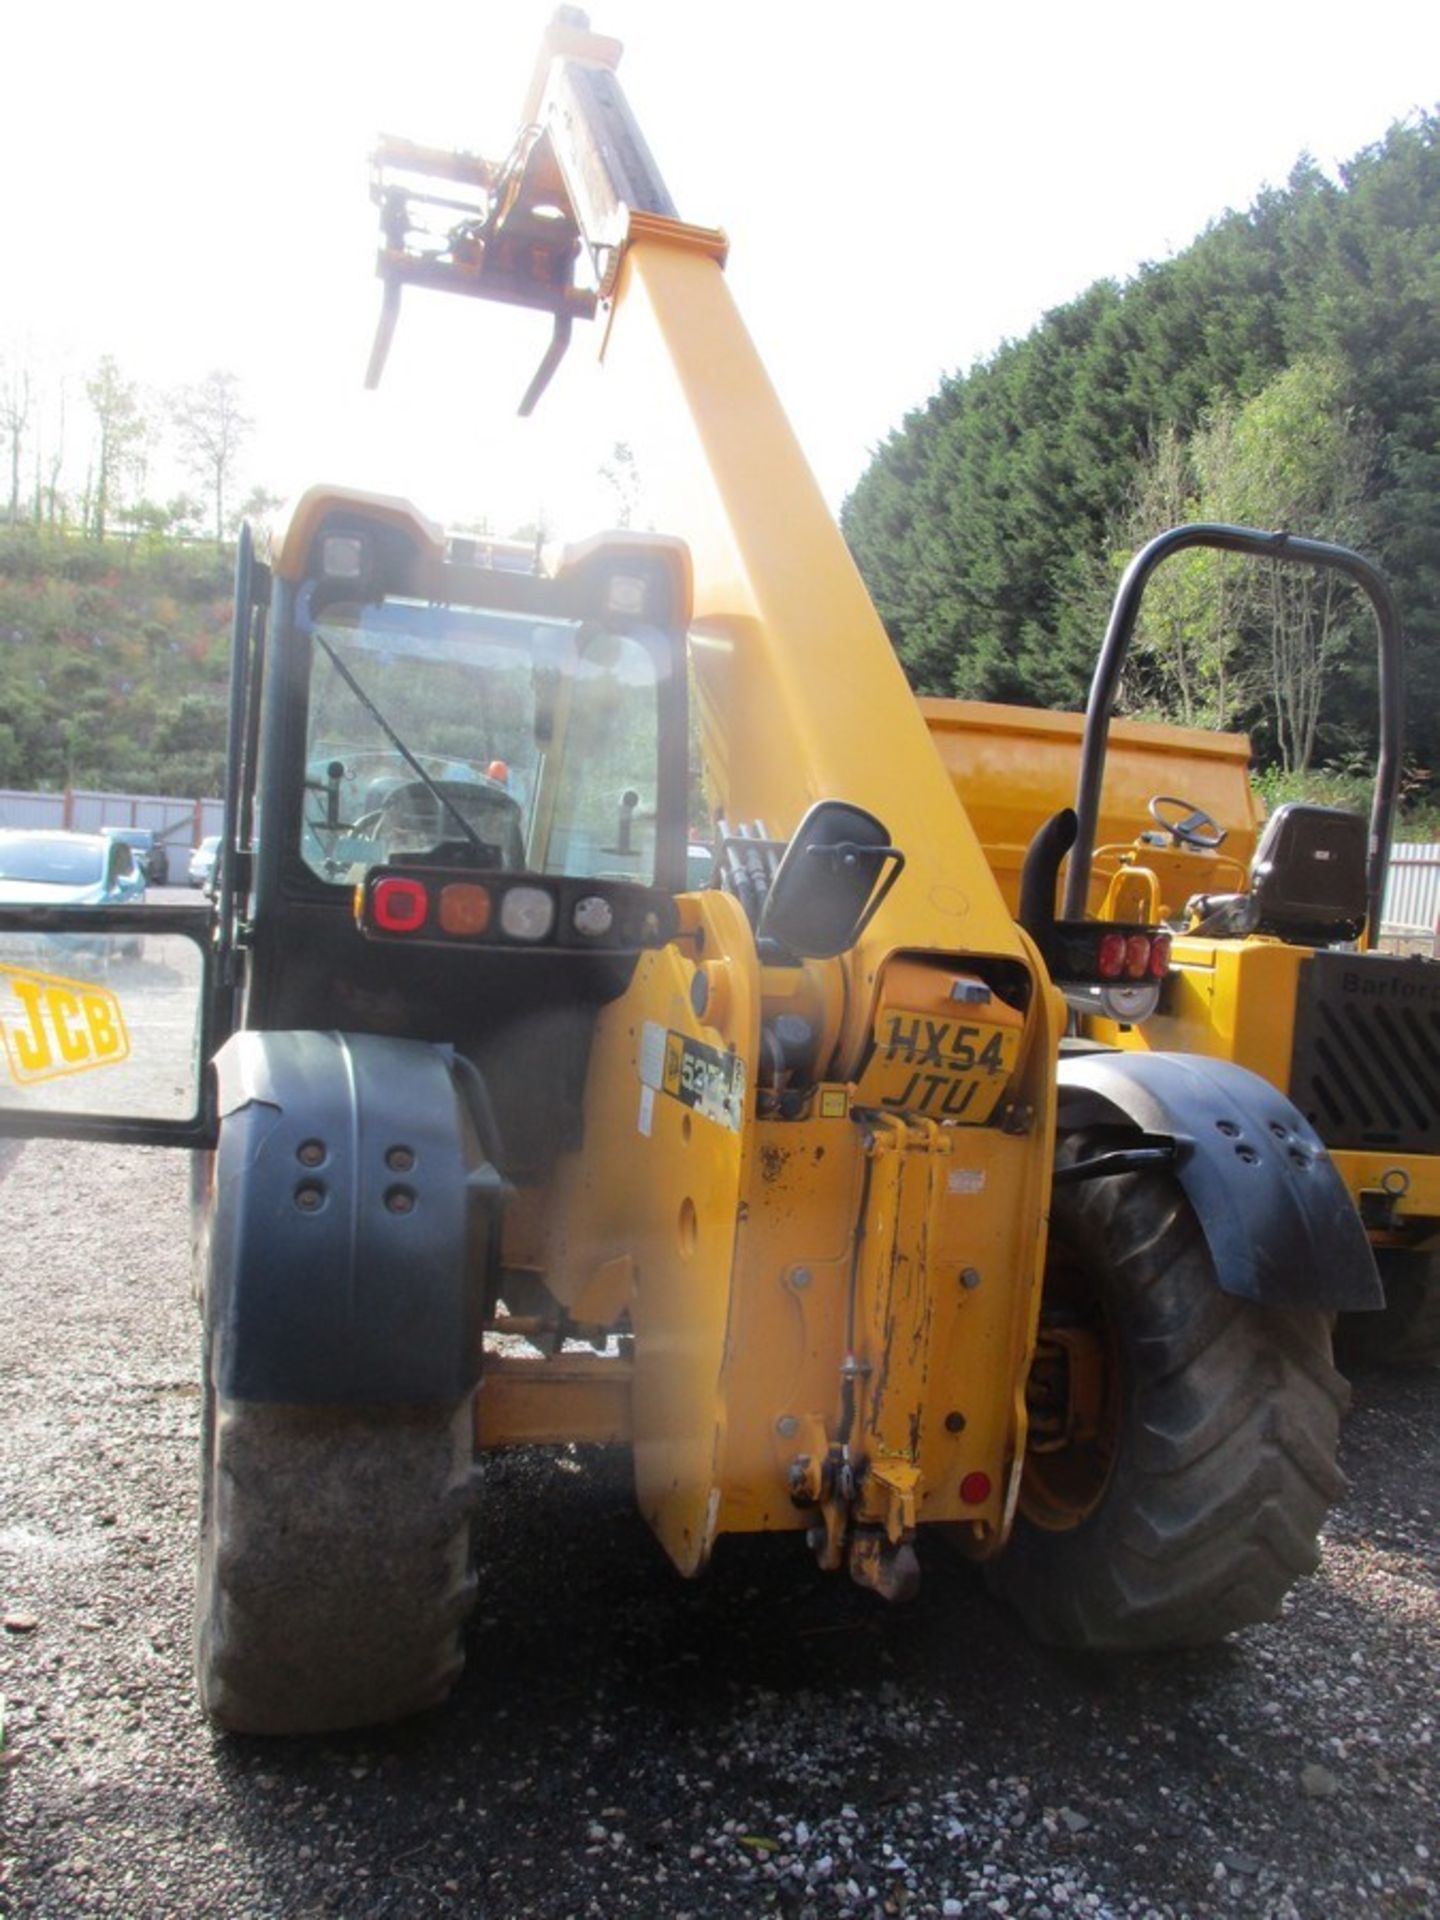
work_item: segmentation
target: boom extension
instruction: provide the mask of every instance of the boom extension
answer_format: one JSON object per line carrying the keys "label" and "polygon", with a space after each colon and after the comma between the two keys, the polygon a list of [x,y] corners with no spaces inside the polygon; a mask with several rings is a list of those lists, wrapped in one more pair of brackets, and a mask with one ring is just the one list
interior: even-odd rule
{"label": "boom extension", "polygon": [[[366,376],[367,388],[379,385],[407,284],[530,307],[553,315],[552,340],[518,408],[528,416],[566,352],[575,318],[589,319],[612,289],[634,212],[673,221],[677,212],[615,76],[621,44],[590,32],[584,13],[561,7],[545,36],[526,104],[525,125],[508,159],[500,164],[384,136],[372,157],[372,198],[380,209],[382,240],[376,268],[384,284],[382,310]],[[442,180],[465,194],[425,192],[415,181]]]}

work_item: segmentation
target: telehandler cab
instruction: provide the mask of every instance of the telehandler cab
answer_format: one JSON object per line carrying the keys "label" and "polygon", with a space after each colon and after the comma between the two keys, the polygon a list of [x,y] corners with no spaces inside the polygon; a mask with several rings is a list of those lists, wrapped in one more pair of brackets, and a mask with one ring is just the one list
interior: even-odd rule
{"label": "telehandler cab", "polygon": [[[1384,1311],[1343,1315],[1336,1337],[1345,1357],[1377,1363],[1440,1359],[1440,967],[1432,958],[1382,953],[1378,945],[1403,750],[1403,648],[1398,616],[1385,580],[1360,555],[1328,543],[1217,525],[1191,525],[1159,535],[1134,556],[1118,591],[1083,718],[971,703],[921,700],[933,738],[1011,902],[1028,925],[1054,908],[1054,896],[1021,907],[1017,848],[1040,830],[1062,796],[1074,792],[1077,827],[1064,887],[1063,912],[1102,925],[1141,916],[1174,928],[1169,971],[1142,1002],[1112,987],[1070,996],[1088,1037],[1128,1051],[1164,1050],[1241,1063],[1289,1094],[1325,1142],[1371,1239],[1387,1297]],[[1247,739],[1110,719],[1147,584],[1164,561],[1195,548],[1232,552],[1270,565],[1306,567],[1352,582],[1369,599],[1378,633],[1379,743],[1369,822],[1345,810],[1287,802],[1261,825],[1249,776]]]}
{"label": "telehandler cab", "polygon": [[[1124,1055],[1056,1064],[1064,1007],[1036,942],[1014,922],[725,288],[723,236],[678,220],[614,77],[619,48],[567,14],[550,30],[510,160],[399,152],[407,168],[443,177],[447,232],[434,247],[414,238],[434,203],[381,177],[387,329],[406,281],[535,306],[554,317],[550,366],[578,316],[605,311],[604,360],[661,411],[673,536],[606,534],[529,573],[481,565],[403,502],[321,487],[306,495],[264,555],[239,548],[226,813],[217,913],[165,907],[104,922],[145,936],[140,963],[105,965],[106,932],[75,914],[0,913],[8,1130],[176,1143],[196,1149],[206,1390],[196,1665],[203,1704],[223,1727],[275,1733],[384,1721],[440,1699],[460,1666],[477,1451],[577,1439],[629,1445],[639,1507],[678,1570],[697,1574],[722,1534],[783,1529],[887,1598],[914,1590],[919,1532],[940,1526],[980,1561],[1040,1635],[1068,1646],[1136,1648],[1205,1642],[1267,1615],[1316,1559],[1345,1389],[1330,1365],[1328,1314],[1377,1295],[1370,1250],[1319,1140],[1283,1095],[1229,1064]],[[1047,953],[1070,987],[1100,979],[1098,937],[1081,922],[1047,928]],[[693,752],[714,859],[710,886],[687,878]],[[1136,923],[1125,942],[1142,972],[1164,958],[1157,929]]]}

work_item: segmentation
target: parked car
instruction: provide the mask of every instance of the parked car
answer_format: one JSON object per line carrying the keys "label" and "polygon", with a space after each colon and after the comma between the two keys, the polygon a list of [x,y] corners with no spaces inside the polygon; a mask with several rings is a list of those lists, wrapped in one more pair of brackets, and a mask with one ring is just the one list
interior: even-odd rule
{"label": "parked car", "polygon": [[0,829],[0,905],[121,905],[144,901],[146,879],[127,843],[113,837],[56,831]]}
{"label": "parked car", "polygon": [[191,887],[202,888],[208,896],[214,892],[216,866],[221,839],[218,834],[205,837],[191,854],[188,866],[188,883]]}
{"label": "parked car", "polygon": [[164,885],[168,876],[168,852],[150,828],[106,826],[101,829],[103,837],[122,842],[129,846],[148,883],[152,885]]}

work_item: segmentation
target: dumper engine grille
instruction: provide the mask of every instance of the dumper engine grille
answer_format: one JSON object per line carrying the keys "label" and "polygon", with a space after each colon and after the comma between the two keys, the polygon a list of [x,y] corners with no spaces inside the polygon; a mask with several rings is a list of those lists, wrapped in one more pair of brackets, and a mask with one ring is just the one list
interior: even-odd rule
{"label": "dumper engine grille", "polygon": [[1289,1095],[1331,1148],[1383,1148],[1416,1153],[1440,1153],[1440,965],[1424,959],[1322,951],[1301,967]]}

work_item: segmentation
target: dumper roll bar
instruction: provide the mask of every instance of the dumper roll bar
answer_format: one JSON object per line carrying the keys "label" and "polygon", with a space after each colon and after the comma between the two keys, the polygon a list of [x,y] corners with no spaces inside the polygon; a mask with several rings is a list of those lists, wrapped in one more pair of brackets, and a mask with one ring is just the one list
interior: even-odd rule
{"label": "dumper roll bar", "polygon": [[1093,677],[1086,710],[1076,802],[1077,832],[1068,867],[1063,909],[1065,919],[1081,919],[1086,913],[1111,715],[1146,584],[1159,563],[1178,552],[1199,546],[1338,572],[1350,578],[1367,595],[1375,615],[1379,642],[1379,748],[1367,848],[1367,945],[1378,938],[1401,769],[1404,709],[1402,636],[1398,613],[1387,582],[1371,564],[1349,548],[1279,532],[1266,532],[1218,523],[1192,523],[1173,528],[1155,537],[1133,557],[1120,583]]}

